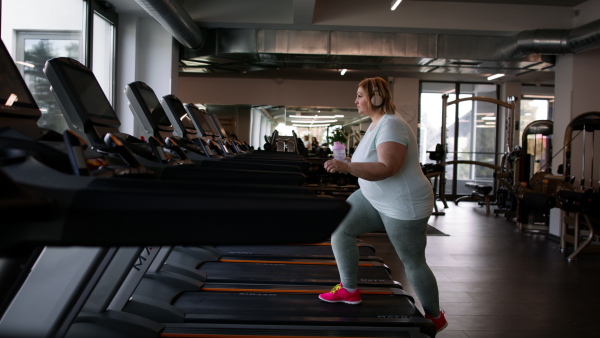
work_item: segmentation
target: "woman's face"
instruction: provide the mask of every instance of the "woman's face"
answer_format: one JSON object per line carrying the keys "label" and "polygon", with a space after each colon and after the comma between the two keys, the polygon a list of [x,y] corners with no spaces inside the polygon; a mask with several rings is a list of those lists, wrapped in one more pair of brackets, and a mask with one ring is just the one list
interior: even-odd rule
{"label": "woman's face", "polygon": [[370,108],[368,96],[367,94],[362,87],[358,87],[357,94],[355,101],[358,111],[359,114],[365,115],[369,115]]}

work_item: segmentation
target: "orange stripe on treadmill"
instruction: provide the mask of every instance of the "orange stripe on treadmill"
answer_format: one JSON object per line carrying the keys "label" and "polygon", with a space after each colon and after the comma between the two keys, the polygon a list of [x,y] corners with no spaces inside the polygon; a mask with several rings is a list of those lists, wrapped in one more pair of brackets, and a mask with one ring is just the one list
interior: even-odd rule
{"label": "orange stripe on treadmill", "polygon": [[[329,262],[313,262],[291,261],[273,261],[251,260],[240,260],[226,259],[222,259],[218,261],[220,262],[241,263],[252,263],[275,264],[287,264],[310,265],[336,265],[335,261],[331,263]],[[373,266],[373,264],[365,263],[359,263],[359,266]]]}

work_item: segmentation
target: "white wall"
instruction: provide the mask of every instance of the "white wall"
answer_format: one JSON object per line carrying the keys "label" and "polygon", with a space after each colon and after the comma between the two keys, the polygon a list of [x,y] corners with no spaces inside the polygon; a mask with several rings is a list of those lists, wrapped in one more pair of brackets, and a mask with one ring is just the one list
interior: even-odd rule
{"label": "white wall", "polygon": [[139,123],[133,116],[129,108],[127,99],[123,93],[126,84],[135,81],[143,81],[151,87],[159,98],[166,95],[175,93],[177,81],[172,81],[178,70],[178,50],[171,35],[152,18],[141,18],[134,15],[122,15],[119,19],[119,50],[117,63],[118,67],[117,92],[117,99],[116,110],[122,125],[119,131],[138,137],[145,135]]}
{"label": "white wall", "polygon": [[[597,84],[600,77],[600,50],[597,49],[573,55],[566,55],[558,57],[556,69],[555,105],[553,143],[553,153],[557,154],[565,144],[565,131],[569,123],[576,117],[583,113],[591,111],[600,111],[600,97],[597,92]],[[576,176],[577,182],[581,177],[581,173],[583,154],[582,149],[577,149],[578,142],[574,141],[571,162],[571,175]],[[550,228],[550,234],[560,236],[560,210],[553,209],[551,213]],[[557,173],[558,166],[564,163],[564,152],[562,152],[552,161],[553,173]],[[593,157],[587,148],[586,159],[599,158],[600,149],[595,149],[596,152]]]}
{"label": "white wall", "polygon": [[587,0],[580,5],[575,8],[575,15],[573,19],[574,27],[578,27],[584,24],[600,19],[600,0]]}
{"label": "white wall", "polygon": [[[15,50],[14,39],[15,37],[14,30],[32,30],[36,31],[55,30],[66,30],[81,31],[82,27],[83,13],[83,1],[79,0],[64,0],[58,1],[38,0],[34,1],[30,0],[26,1],[22,0],[2,0],[2,26],[14,28],[11,30],[6,30],[2,29],[2,40],[11,53]],[[74,18],[74,13],[80,14],[80,19]],[[35,6],[35,10],[30,9]]]}
{"label": "white wall", "polygon": [[235,104],[301,106],[350,107],[354,107],[354,102],[357,83],[353,81],[320,81],[290,80],[278,81],[274,79],[217,78],[207,78],[187,76],[183,75],[178,77],[178,96],[182,101],[207,104]]}
{"label": "white wall", "polygon": [[[393,100],[396,105],[398,111],[408,122],[411,126],[415,135],[417,135],[419,120],[418,116],[419,100],[419,79],[413,78],[393,78],[391,80],[392,84]],[[412,120],[403,113],[407,110],[412,110],[415,114]]]}

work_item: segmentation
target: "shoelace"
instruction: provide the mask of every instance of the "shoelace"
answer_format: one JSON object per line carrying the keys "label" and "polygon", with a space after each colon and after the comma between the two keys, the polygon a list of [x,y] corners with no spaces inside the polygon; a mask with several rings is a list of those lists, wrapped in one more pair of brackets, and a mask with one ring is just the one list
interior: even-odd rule
{"label": "shoelace", "polygon": [[340,284],[338,284],[332,288],[330,292],[330,293],[334,294],[332,293],[335,293],[342,288]]}

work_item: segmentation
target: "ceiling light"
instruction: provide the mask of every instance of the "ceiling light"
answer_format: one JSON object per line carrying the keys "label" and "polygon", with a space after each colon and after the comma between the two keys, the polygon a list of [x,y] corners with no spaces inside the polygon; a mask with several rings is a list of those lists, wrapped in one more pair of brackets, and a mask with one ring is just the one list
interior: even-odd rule
{"label": "ceiling light", "polygon": [[526,94],[521,96],[523,97],[521,98],[526,99],[554,99],[554,96],[552,95],[540,95]]}
{"label": "ceiling light", "polygon": [[492,80],[505,76],[505,74],[497,74],[487,77],[487,80],[491,81]]}
{"label": "ceiling light", "polygon": [[311,123],[315,122],[322,123],[330,123],[337,122],[337,120],[327,120],[309,121],[293,120],[290,122],[295,123]]}
{"label": "ceiling light", "polygon": [[343,75],[347,72],[347,69],[342,69],[340,73],[340,75],[344,76]]}
{"label": "ceiling light", "polygon": [[342,118],[345,116],[341,115],[330,116],[322,115],[291,115],[288,117],[293,118],[308,118],[315,119],[332,118]]}
{"label": "ceiling light", "polygon": [[303,125],[293,124],[293,126],[300,127],[310,128],[315,127],[328,127],[331,125],[327,124],[317,124],[307,125]]}
{"label": "ceiling light", "polygon": [[392,3],[391,10],[394,11],[402,1],[403,0],[392,0]]}

